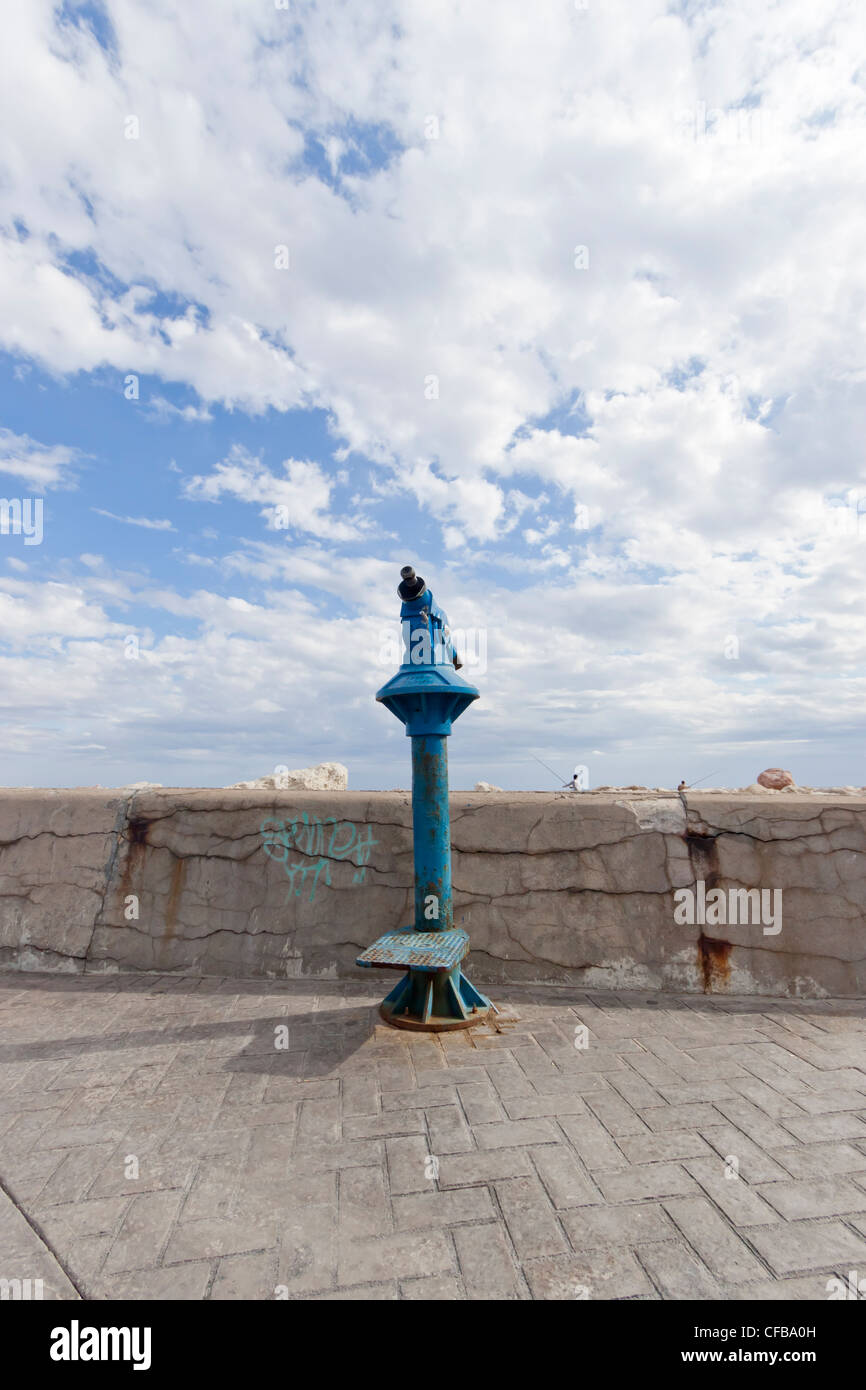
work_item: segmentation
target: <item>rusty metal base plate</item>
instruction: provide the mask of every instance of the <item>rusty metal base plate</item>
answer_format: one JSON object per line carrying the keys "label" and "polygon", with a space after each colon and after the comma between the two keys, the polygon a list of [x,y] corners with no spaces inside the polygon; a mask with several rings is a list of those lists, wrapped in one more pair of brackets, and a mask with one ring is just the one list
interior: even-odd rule
{"label": "rusty metal base plate", "polygon": [[437,1032],[469,1027],[482,1022],[497,1012],[496,1008],[468,979],[457,964],[452,970],[422,971],[412,966],[380,1005],[380,1014],[385,1021],[395,1027],[421,1031]]}
{"label": "rusty metal base plate", "polygon": [[406,1030],[422,1032],[441,1032],[467,1028],[486,1023],[494,1008],[493,1004],[477,1009],[468,1017],[446,1017],[438,1016],[425,1018],[406,1013],[398,1014],[386,1000],[380,1006],[380,1015],[385,1023]]}
{"label": "rusty metal base plate", "polygon": [[421,932],[411,929],[386,933],[358,957],[356,962],[359,966],[401,969],[413,968],[414,970],[434,972],[451,970],[463,960],[469,951],[469,937],[467,932],[459,927],[444,931],[434,932]]}

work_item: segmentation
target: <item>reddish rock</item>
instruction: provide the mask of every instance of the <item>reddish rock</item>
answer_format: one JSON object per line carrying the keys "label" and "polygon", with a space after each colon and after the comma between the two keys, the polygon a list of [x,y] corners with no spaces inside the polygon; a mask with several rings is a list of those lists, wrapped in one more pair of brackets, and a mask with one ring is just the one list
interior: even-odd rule
{"label": "reddish rock", "polygon": [[786,787],[794,785],[794,780],[790,772],[779,768],[769,768],[758,774],[757,783],[766,788],[780,791]]}

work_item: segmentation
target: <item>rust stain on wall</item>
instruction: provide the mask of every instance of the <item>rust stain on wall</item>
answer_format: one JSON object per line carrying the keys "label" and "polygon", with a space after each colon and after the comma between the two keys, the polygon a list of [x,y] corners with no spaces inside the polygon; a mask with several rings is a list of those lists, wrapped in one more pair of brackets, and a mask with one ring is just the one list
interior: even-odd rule
{"label": "rust stain on wall", "polygon": [[731,969],[730,964],[730,955],[733,948],[730,942],[708,938],[702,933],[698,941],[698,965],[702,975],[704,992],[711,993],[715,990],[726,988],[730,980]]}
{"label": "rust stain on wall", "polygon": [[186,863],[185,859],[179,857],[175,862],[172,872],[171,882],[167,901],[165,917],[165,927],[162,940],[169,941],[174,934],[176,926],[179,899],[182,892]]}
{"label": "rust stain on wall", "polygon": [[147,834],[150,827],[150,822],[143,818],[129,819],[128,825],[129,831],[129,840],[131,844],[147,844]]}
{"label": "rust stain on wall", "polygon": [[131,886],[132,880],[143,861],[148,847],[147,835],[150,828],[150,822],[142,817],[128,821],[128,833],[127,840],[128,848],[122,874],[120,888],[121,896],[125,897],[132,891]]}

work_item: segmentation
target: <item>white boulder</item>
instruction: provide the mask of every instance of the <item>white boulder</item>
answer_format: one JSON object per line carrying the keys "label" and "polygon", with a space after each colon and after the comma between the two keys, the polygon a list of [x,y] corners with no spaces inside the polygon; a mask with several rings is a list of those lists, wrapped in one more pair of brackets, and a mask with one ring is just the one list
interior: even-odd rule
{"label": "white boulder", "polygon": [[310,768],[291,770],[286,767],[276,767],[273,774],[252,780],[231,784],[227,789],[260,790],[346,790],[348,785],[348,770],[344,765],[334,762],[326,762]]}

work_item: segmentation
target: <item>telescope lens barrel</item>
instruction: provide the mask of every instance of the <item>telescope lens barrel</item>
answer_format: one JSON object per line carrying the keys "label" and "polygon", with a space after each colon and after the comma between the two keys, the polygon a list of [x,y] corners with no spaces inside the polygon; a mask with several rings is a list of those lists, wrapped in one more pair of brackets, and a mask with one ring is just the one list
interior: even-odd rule
{"label": "telescope lens barrel", "polygon": [[411,566],[404,566],[401,570],[401,581],[398,587],[398,596],[405,602],[411,601],[418,598],[424,591],[426,587],[425,581],[417,575]]}

